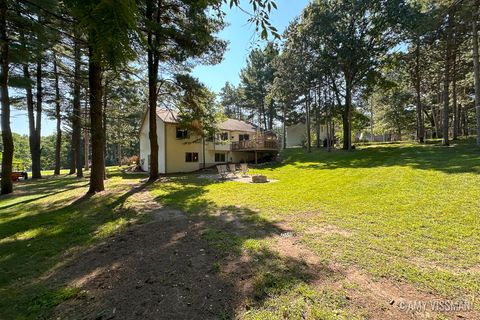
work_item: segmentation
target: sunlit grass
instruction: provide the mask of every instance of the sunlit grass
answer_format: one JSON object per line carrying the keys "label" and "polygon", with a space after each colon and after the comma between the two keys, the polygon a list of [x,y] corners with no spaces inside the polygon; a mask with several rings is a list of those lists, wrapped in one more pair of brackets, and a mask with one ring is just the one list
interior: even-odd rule
{"label": "sunlit grass", "polygon": [[239,207],[254,211],[263,219],[270,221],[286,221],[301,234],[303,243],[316,252],[325,263],[339,263],[360,267],[374,276],[392,278],[411,283],[419,287],[447,295],[480,293],[480,217],[480,151],[473,143],[463,141],[448,148],[430,144],[422,146],[410,143],[364,146],[351,153],[340,151],[328,153],[322,150],[315,150],[309,155],[301,149],[286,150],[283,154],[284,160],[282,164],[253,169],[250,173],[259,173],[280,181],[266,184],[248,184],[237,182],[215,182],[198,178],[194,175],[173,176],[168,183],[163,182],[155,185],[152,191],[160,202],[192,213],[211,214],[225,207]]}

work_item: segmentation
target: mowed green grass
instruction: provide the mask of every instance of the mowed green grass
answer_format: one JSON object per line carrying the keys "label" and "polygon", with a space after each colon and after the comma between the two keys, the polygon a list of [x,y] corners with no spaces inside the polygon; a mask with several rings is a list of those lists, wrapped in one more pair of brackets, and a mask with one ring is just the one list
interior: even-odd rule
{"label": "mowed green grass", "polygon": [[283,153],[284,163],[255,169],[249,173],[260,173],[279,181],[266,184],[248,184],[230,181],[216,182],[193,175],[173,176],[170,181],[155,184],[151,191],[159,202],[192,213],[211,214],[216,211],[240,207],[255,212],[258,217],[270,221],[287,221],[302,237],[302,242],[316,253],[324,262],[358,267],[375,277],[384,277],[409,283],[423,290],[450,297],[480,293],[480,149],[470,141],[460,141],[449,147],[442,147],[435,144],[419,145],[410,143],[363,146],[352,152],[314,150],[309,155],[302,149],[287,150]]}
{"label": "mowed green grass", "polygon": [[54,281],[55,271],[76,252],[83,250],[96,241],[100,240],[134,222],[140,220],[136,214],[127,208],[132,187],[131,182],[138,182],[143,175],[121,175],[117,168],[109,168],[110,179],[106,182],[107,192],[87,198],[80,198],[86,193],[88,186],[88,178],[78,179],[74,176],[63,175],[53,178],[50,172],[43,172],[44,179],[22,181],[14,184],[14,194],[0,197],[0,319],[44,318],[54,306],[63,301],[81,294],[79,290]]}
{"label": "mowed green grass", "polygon": [[[238,255],[248,252],[253,258],[252,273],[255,297],[245,303],[250,309],[239,317],[247,319],[300,319],[304,317],[328,319],[349,318],[363,318],[363,311],[351,310],[345,292],[325,288],[320,291],[312,287],[301,263],[278,255],[269,244],[274,222],[283,221],[296,230],[304,245],[316,253],[326,265],[331,263],[357,267],[373,276],[399,280],[446,297],[453,297],[480,293],[480,150],[470,141],[461,141],[447,148],[431,144],[422,146],[410,143],[363,146],[353,152],[314,150],[310,155],[301,149],[285,150],[281,164],[252,169],[250,173],[261,173],[279,181],[266,184],[248,184],[236,182],[221,182],[200,178],[195,174],[173,175],[150,186],[151,194],[160,202],[211,222],[204,232],[204,238],[220,253]],[[46,318],[55,305],[83,293],[65,283],[55,281],[54,275],[75,252],[81,252],[97,241],[145,219],[130,207],[134,187],[145,175],[122,174],[117,168],[110,168],[106,192],[78,200],[87,190],[88,180],[64,175],[57,177],[45,175],[45,179],[17,183],[13,195],[0,197],[0,318]],[[239,220],[249,227],[240,234],[237,230],[215,229],[219,211],[242,215]],[[221,272],[224,256],[219,253],[219,260],[211,267]]]}

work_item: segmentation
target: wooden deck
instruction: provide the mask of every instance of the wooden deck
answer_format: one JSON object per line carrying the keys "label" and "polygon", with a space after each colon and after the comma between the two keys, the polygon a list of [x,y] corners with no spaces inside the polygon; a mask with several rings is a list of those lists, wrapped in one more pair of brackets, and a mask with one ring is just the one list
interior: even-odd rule
{"label": "wooden deck", "polygon": [[254,140],[236,141],[231,143],[231,150],[234,151],[275,151],[279,149],[279,144],[277,140],[267,139],[258,139]]}

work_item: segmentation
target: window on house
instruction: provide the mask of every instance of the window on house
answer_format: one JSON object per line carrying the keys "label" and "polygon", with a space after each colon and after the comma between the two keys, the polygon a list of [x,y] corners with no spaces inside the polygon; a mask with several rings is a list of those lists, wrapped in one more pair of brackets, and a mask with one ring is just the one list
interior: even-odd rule
{"label": "window on house", "polygon": [[225,162],[226,156],[225,158],[225,153],[215,153],[215,162]]}
{"label": "window on house", "polygon": [[245,141],[249,140],[249,134],[240,134],[239,137],[239,141]]}
{"label": "window on house", "polygon": [[186,139],[188,137],[188,133],[187,129],[178,128],[177,126],[176,131],[176,138],[179,139]]}
{"label": "window on house", "polygon": [[221,132],[223,133],[218,133],[217,136],[217,140],[222,141],[227,141],[228,139],[228,132]]}
{"label": "window on house", "polygon": [[199,159],[198,154],[198,153],[187,152],[186,154],[185,152],[185,162],[198,162]]}

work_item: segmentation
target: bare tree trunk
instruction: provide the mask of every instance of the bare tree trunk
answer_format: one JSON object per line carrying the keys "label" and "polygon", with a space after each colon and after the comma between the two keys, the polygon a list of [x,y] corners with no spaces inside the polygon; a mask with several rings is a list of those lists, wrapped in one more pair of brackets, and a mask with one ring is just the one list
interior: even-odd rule
{"label": "bare tree trunk", "polygon": [[84,127],[84,170],[89,172],[90,168],[90,125],[88,119],[90,111],[89,104],[89,93],[88,86],[85,91],[86,91],[84,106],[84,120],[86,125]]}
{"label": "bare tree trunk", "polygon": [[421,93],[420,58],[420,41],[417,37],[417,40],[415,54],[415,80],[416,102],[416,112],[417,120],[416,118],[417,126],[417,141],[420,143],[424,143],[425,134],[425,130],[423,112],[423,107],[421,101]]}
{"label": "bare tree trunk", "polygon": [[265,107],[265,101],[263,97],[260,102],[260,108],[261,116],[263,124],[263,128],[266,130],[268,129],[267,124],[266,114]]}
{"label": "bare tree trunk", "polygon": [[316,108],[315,110],[316,114],[315,115],[316,117],[315,121],[316,135],[316,147],[319,149],[321,147],[320,134],[320,98],[316,89],[315,92],[315,104]]}
{"label": "bare tree trunk", "polygon": [[451,52],[452,30],[452,15],[450,12],[448,19],[447,31],[446,40],[445,63],[444,77],[443,88],[443,105],[442,140],[442,146],[449,146],[449,88],[450,82]]}
{"label": "bare tree trunk", "polygon": [[35,118],[35,114],[33,96],[33,92],[31,82],[31,77],[29,69],[28,64],[23,64],[23,74],[25,79],[27,83],[25,88],[26,94],[27,113],[29,128],[29,147],[32,160],[36,151],[36,141]]}
{"label": "bare tree trunk", "polygon": [[[151,28],[148,28],[147,38],[148,46],[147,52],[148,68],[148,95],[149,117],[149,129],[150,151],[150,172],[149,181],[152,182],[158,179],[159,173],[158,160],[159,160],[158,156],[159,148],[158,144],[157,127],[157,85],[158,75],[159,59],[157,51],[157,43],[156,38]],[[146,5],[146,18],[153,23],[154,19],[154,7],[153,0],[147,0]]]}
{"label": "bare tree trunk", "polygon": [[90,185],[88,193],[94,193],[104,191],[104,143],[102,113],[102,87],[101,66],[94,58],[94,50],[91,46],[89,49],[89,86],[90,90],[89,94],[90,104],[91,140],[92,148],[92,161],[90,179]]}
{"label": "bare tree trunk", "polygon": [[[81,54],[79,42],[75,41],[74,46],[74,77],[73,100],[72,134],[72,150],[74,150],[72,156],[74,159],[72,160],[74,165],[73,168],[76,173],[78,178],[83,177],[82,162],[82,156],[81,152],[82,148],[81,135],[81,100],[80,102],[81,82],[80,76],[81,68]],[[72,175],[75,172],[71,172]]]}
{"label": "bare tree trunk", "polygon": [[90,163],[89,159],[90,149],[90,135],[87,127],[84,130],[84,169],[85,171],[89,171],[90,169]]}
{"label": "bare tree trunk", "polygon": [[108,103],[107,98],[107,83],[105,80],[105,84],[103,87],[103,93],[102,91],[103,97],[102,117],[102,121],[103,127],[102,125],[103,130],[104,144],[103,148],[104,162],[104,170],[103,168],[104,174],[104,179],[107,179],[107,174],[105,158],[107,157],[107,119],[106,114],[107,116],[107,107]]}
{"label": "bare tree trunk", "polygon": [[283,140],[282,138],[283,149],[286,149],[286,115],[287,105],[285,102],[283,105]]}
{"label": "bare tree trunk", "polygon": [[457,69],[456,56],[456,49],[455,47],[452,59],[453,64],[452,69],[452,94],[453,122],[453,132],[452,137],[453,141],[458,139],[459,129],[459,113],[457,101],[457,88],[456,77],[457,79],[456,73]]}
{"label": "bare tree trunk", "polygon": [[479,52],[477,22],[478,17],[480,12],[480,0],[475,0],[475,8],[473,11],[472,23],[473,39],[473,53],[474,71],[475,93],[476,118],[477,130],[477,135],[476,139],[477,141],[477,145],[480,146],[480,81],[479,58]]}
{"label": "bare tree trunk", "polygon": [[61,159],[61,144],[62,138],[61,123],[61,109],[60,98],[59,79],[57,61],[56,56],[54,53],[53,63],[55,82],[55,108],[56,130],[56,135],[55,158],[55,162],[54,175],[60,175]]}
{"label": "bare tree trunk", "polygon": [[307,152],[310,153],[311,151],[311,129],[310,110],[310,92],[308,91],[305,96],[306,112],[306,116],[307,136]]}
{"label": "bare tree trunk", "polygon": [[13,186],[11,178],[14,147],[12,134],[10,124],[10,103],[8,83],[9,73],[9,47],[7,33],[6,17],[7,13],[7,0],[0,0],[0,69],[1,116],[1,125],[3,149],[2,159],[1,184],[1,194],[8,194],[13,192]]}
{"label": "bare tree trunk", "polygon": [[268,130],[272,130],[273,129],[274,111],[274,101],[272,98],[269,104],[269,113]]}
{"label": "bare tree trunk", "polygon": [[35,126],[33,142],[33,147],[31,148],[32,166],[32,178],[41,178],[41,117],[42,113],[43,91],[43,87],[42,82],[43,78],[42,71],[42,63],[40,57],[36,68],[36,85],[37,89],[36,94],[36,103]]}
{"label": "bare tree trunk", "polygon": [[352,114],[352,93],[351,82],[347,79],[346,87],[345,104],[345,108],[342,116],[343,124],[343,149],[350,151],[351,149],[351,136],[352,132],[351,128]]}

